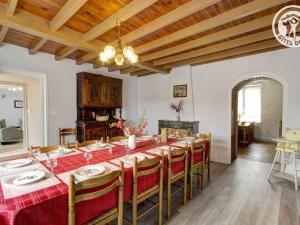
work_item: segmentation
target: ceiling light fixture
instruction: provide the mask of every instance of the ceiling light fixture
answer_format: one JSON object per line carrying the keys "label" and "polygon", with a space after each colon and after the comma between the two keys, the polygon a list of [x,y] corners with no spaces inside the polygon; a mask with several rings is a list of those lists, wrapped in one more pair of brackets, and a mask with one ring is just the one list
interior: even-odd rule
{"label": "ceiling light fixture", "polygon": [[139,55],[135,54],[134,50],[131,46],[125,45],[124,49],[121,42],[120,33],[120,31],[121,21],[117,19],[117,28],[118,32],[117,35],[118,35],[116,47],[114,47],[111,45],[107,45],[105,46],[103,51],[99,53],[99,59],[104,63],[108,63],[114,60],[115,64],[119,66],[121,66],[127,61],[131,64],[137,63],[138,61],[138,56]]}

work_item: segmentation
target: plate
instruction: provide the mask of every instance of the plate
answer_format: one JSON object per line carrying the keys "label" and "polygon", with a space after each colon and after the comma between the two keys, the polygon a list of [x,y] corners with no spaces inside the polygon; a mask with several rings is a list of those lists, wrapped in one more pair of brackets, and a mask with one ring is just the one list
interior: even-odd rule
{"label": "plate", "polygon": [[15,168],[22,167],[31,163],[32,161],[32,159],[30,158],[26,158],[24,159],[20,159],[11,161],[4,165],[4,167],[11,169]]}
{"label": "plate", "polygon": [[132,163],[133,159],[136,157],[138,162],[143,161],[145,158],[145,156],[141,154],[138,154],[134,155],[128,155],[124,157],[124,161]]}
{"label": "plate", "polygon": [[83,177],[91,177],[99,175],[104,173],[105,171],[105,167],[101,165],[88,165],[77,169],[76,171],[75,169],[75,174]]}
{"label": "plate", "polygon": [[40,180],[46,176],[46,173],[43,171],[30,171],[26,172],[11,176],[7,178],[6,183],[11,184],[18,186],[29,184]]}

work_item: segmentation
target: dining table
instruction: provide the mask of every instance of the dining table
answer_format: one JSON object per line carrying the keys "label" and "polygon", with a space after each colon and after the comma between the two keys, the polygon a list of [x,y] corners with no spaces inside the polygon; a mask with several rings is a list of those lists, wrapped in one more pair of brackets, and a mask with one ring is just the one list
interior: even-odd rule
{"label": "dining table", "polygon": [[[118,170],[120,161],[123,157],[129,154],[142,154],[147,158],[155,157],[160,154],[157,148],[168,149],[169,147],[178,148],[184,148],[187,142],[173,138],[168,138],[167,142],[157,144],[153,138],[137,140],[136,149],[128,150],[125,146],[124,142],[113,142],[110,144],[111,148],[107,147],[89,149],[85,148],[77,148],[71,153],[57,158],[57,165],[53,171],[53,175],[49,175],[50,173],[46,163],[46,158],[41,154],[28,156],[33,162],[20,168],[10,169],[1,166],[9,162],[0,162],[0,225],[38,225],[42,224],[53,225],[68,225],[68,177],[77,169],[87,165],[87,162],[84,156],[85,151],[89,151],[93,154],[88,164],[100,164],[109,170]],[[107,195],[95,201],[88,201],[85,206],[85,210],[79,210],[77,217],[76,224],[81,224],[104,212],[116,204],[111,196]],[[48,175],[43,181],[28,185],[13,187],[6,183],[7,177],[26,171],[41,171],[45,171]],[[132,195],[132,164],[124,163],[124,201],[129,200]],[[141,181],[141,186],[146,190],[154,181],[148,178]],[[196,159],[196,161],[202,160],[202,153]],[[164,176],[166,176],[166,163],[164,163]],[[164,161],[167,162],[167,152],[165,151]]]}

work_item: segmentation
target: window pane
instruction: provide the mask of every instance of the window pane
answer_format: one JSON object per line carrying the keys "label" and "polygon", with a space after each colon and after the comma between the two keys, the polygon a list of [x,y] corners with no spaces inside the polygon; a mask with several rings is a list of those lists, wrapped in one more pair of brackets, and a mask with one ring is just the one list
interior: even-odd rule
{"label": "window pane", "polygon": [[245,96],[245,101],[244,106],[245,104],[244,112],[245,112],[243,120],[245,121],[254,122],[260,122],[261,120],[261,91],[260,87],[247,87],[244,94]]}

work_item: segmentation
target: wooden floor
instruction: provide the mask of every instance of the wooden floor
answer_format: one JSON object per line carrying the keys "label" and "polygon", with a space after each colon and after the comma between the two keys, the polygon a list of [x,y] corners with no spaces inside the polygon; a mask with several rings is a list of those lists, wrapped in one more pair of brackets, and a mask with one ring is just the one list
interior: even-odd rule
{"label": "wooden floor", "polygon": [[[205,185],[207,187],[185,206],[182,206],[173,211],[173,216],[169,221],[165,221],[165,224],[174,225],[298,225],[300,218],[300,195],[294,189],[293,183],[273,177],[269,183],[266,178],[271,163],[264,162],[272,156],[267,156],[266,152],[273,154],[266,146],[262,147],[264,156],[257,157],[258,145],[252,145],[248,155],[244,152],[232,165],[227,165],[212,163],[212,174],[211,181]],[[156,215],[157,214],[153,213],[148,215],[145,219],[140,220],[138,224],[157,224]]]}

